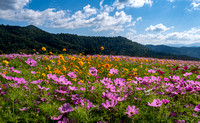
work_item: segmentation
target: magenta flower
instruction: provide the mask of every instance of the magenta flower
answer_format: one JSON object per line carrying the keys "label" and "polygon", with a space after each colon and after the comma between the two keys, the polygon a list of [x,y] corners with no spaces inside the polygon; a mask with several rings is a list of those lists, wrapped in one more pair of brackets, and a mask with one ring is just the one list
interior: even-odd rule
{"label": "magenta flower", "polygon": [[60,120],[61,119],[63,115],[59,115],[58,117],[51,117],[51,120]]}
{"label": "magenta flower", "polygon": [[70,106],[70,104],[69,103],[65,103],[60,107],[57,109],[61,111],[60,112],[64,114],[65,113],[71,112],[75,110]]}
{"label": "magenta flower", "polygon": [[19,108],[20,111],[25,111],[29,109],[30,108],[24,107],[23,108]]}
{"label": "magenta flower", "polygon": [[110,69],[109,73],[112,74],[118,74],[118,70],[113,68],[111,69]]}
{"label": "magenta flower", "polygon": [[178,123],[185,123],[185,120],[179,120]]}
{"label": "magenta flower", "polygon": [[36,74],[36,72],[35,71],[31,71],[31,74]]}
{"label": "magenta flower", "polygon": [[152,69],[149,69],[148,72],[151,73],[155,73],[156,71]]}
{"label": "magenta flower", "polygon": [[115,85],[120,87],[125,86],[126,83],[124,81],[126,80],[122,78],[116,78],[114,81]]}
{"label": "magenta flower", "polygon": [[171,113],[171,117],[177,117],[177,114],[176,113],[172,111]]}
{"label": "magenta flower", "polygon": [[126,110],[127,110],[126,115],[127,113],[129,118],[130,117],[136,114],[138,114],[138,112],[139,108],[135,109],[135,106],[134,105],[132,106],[129,105]]}
{"label": "magenta flower", "polygon": [[34,59],[30,58],[29,58],[25,61],[28,65],[32,66],[36,66],[37,64],[37,63]]}
{"label": "magenta flower", "polygon": [[69,89],[72,90],[77,91],[78,90],[76,86],[71,87],[73,86],[69,86]]}
{"label": "magenta flower", "polygon": [[168,104],[170,101],[167,99],[162,99],[162,101],[164,104]]}
{"label": "magenta flower", "polygon": [[107,99],[106,102],[107,103],[101,103],[103,104],[101,105],[107,109],[112,107],[116,107],[115,106],[117,103],[117,101],[112,100],[110,103]]}
{"label": "magenta flower", "polygon": [[200,75],[196,75],[198,76],[195,78],[200,79]]}
{"label": "magenta flower", "polygon": [[92,66],[89,70],[89,73],[93,76],[97,76],[97,69],[96,69],[93,67]]}
{"label": "magenta flower", "polygon": [[161,106],[163,102],[161,101],[159,100],[161,99],[154,99],[152,103],[149,103],[148,101],[148,105],[154,107],[160,107]]}
{"label": "magenta flower", "polygon": [[199,104],[195,107],[194,111],[199,112],[200,112],[200,104]]}
{"label": "magenta flower", "polygon": [[38,84],[38,88],[42,90],[46,90],[46,91],[50,89],[48,88],[42,87],[39,85]]}
{"label": "magenta flower", "polygon": [[70,78],[76,78],[78,76],[73,72],[69,72],[68,75]]}
{"label": "magenta flower", "polygon": [[186,72],[183,76],[190,76],[192,73],[191,72],[189,73]]}
{"label": "magenta flower", "polygon": [[199,116],[193,113],[192,115],[195,117],[197,117]]}
{"label": "magenta flower", "polygon": [[68,123],[67,118],[64,117],[62,120],[63,121],[58,121],[58,123]]}

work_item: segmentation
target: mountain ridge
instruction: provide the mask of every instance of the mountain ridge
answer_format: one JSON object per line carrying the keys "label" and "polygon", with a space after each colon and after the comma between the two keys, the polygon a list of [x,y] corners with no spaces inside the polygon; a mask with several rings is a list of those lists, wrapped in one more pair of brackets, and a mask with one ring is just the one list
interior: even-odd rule
{"label": "mountain ridge", "polygon": [[[72,54],[77,54],[83,52],[87,54],[117,55],[135,56],[144,57],[162,58],[171,59],[194,60],[199,60],[198,58],[190,57],[182,55],[175,55],[168,53],[156,52],[136,42],[134,42],[124,37],[119,36],[117,37],[113,37],[83,36],[79,36],[75,34],[71,34],[65,33],[55,34],[47,32],[33,25],[29,25],[25,27],[15,26],[8,26],[0,25],[0,53],[18,53],[20,52],[31,53],[35,52],[31,49],[36,49],[37,51],[42,52],[41,47],[45,46],[49,52],[50,51],[60,53],[62,53],[62,49],[64,48],[68,51],[65,53]],[[101,45],[102,46],[106,48],[102,51],[100,49]]]}
{"label": "mountain ridge", "polygon": [[185,55],[187,56],[200,58],[200,47],[174,47],[163,45],[145,45],[146,47],[154,51],[158,52],[162,52],[169,53],[177,55]]}

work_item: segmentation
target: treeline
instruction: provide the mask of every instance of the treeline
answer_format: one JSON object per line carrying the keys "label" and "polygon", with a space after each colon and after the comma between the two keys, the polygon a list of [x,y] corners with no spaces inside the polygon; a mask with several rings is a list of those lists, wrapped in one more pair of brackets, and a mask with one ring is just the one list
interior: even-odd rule
{"label": "treeline", "polygon": [[[10,26],[0,25],[0,53],[6,53],[6,54],[23,52],[28,54],[33,53],[34,53],[33,49],[35,49],[40,52],[42,52],[41,47],[46,47],[48,51],[51,51],[55,53],[61,53],[63,48],[67,49],[66,53],[71,54],[76,54],[84,52],[87,54],[94,54],[117,55],[136,56],[145,57],[163,58],[172,59],[195,60],[200,60],[197,58],[181,55],[175,55],[167,53],[163,53],[150,50],[150,49],[138,43],[132,41],[120,36],[118,37],[100,37],[80,36],[72,34],[52,34],[44,31],[32,25],[26,26],[28,27]],[[102,45],[105,49],[103,51],[99,50]]]}

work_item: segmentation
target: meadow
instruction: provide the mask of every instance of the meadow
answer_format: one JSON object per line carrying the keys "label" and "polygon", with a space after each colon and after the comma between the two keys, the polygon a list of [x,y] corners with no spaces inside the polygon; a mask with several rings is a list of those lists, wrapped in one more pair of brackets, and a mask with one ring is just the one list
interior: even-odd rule
{"label": "meadow", "polygon": [[[172,123],[170,122],[184,123],[189,122],[196,123],[200,122],[200,100],[199,96],[200,86],[200,62],[196,61],[189,61],[149,58],[121,56],[103,55],[86,55],[82,54],[76,55],[70,55],[65,53],[67,49],[63,49],[63,54],[55,54],[48,51],[43,47],[43,53],[38,53],[35,49],[35,54],[30,55],[24,54],[8,54],[0,55],[0,120],[2,123],[11,122],[15,123],[19,122],[54,123],[82,122],[111,123],[125,122],[126,123],[133,122],[156,123],[164,122]],[[100,50],[104,50],[102,46]]]}

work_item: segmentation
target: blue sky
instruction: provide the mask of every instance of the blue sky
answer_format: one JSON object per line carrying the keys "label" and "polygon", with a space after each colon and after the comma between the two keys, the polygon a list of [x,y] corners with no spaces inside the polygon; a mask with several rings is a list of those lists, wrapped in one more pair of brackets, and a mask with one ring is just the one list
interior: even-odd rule
{"label": "blue sky", "polygon": [[28,26],[26,25],[32,24],[48,32],[55,33],[68,33],[80,35],[91,36],[121,36],[126,37],[131,40],[142,44],[155,44],[153,45],[162,44],[183,44],[200,43],[200,0],[0,0],[0,24],[9,25]]}

